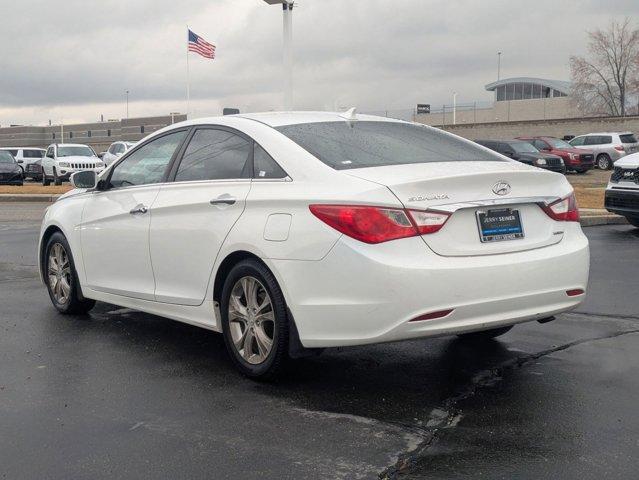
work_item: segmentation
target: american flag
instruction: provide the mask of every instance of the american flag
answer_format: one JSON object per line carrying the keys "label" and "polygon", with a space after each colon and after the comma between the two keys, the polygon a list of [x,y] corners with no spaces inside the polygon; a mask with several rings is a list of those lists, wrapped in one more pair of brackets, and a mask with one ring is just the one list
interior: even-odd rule
{"label": "american flag", "polygon": [[216,46],[206,41],[201,37],[188,29],[188,51],[197,53],[206,58],[211,59],[215,59],[215,54]]}

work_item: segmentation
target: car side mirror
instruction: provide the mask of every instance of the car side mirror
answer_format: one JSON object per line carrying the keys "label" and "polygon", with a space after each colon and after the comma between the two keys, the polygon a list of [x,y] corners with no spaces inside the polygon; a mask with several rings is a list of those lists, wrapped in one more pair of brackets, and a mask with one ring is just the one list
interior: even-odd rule
{"label": "car side mirror", "polygon": [[74,188],[91,189],[96,187],[97,183],[97,174],[93,171],[81,171],[72,174],[70,178],[70,183]]}
{"label": "car side mirror", "polygon": [[103,158],[106,153],[107,152],[100,152],[98,155],[99,158],[102,159],[103,159]]}

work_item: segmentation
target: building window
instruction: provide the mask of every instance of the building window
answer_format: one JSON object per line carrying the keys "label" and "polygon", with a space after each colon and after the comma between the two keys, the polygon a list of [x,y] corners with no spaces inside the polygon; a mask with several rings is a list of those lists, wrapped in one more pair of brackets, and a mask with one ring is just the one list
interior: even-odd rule
{"label": "building window", "polygon": [[514,100],[521,100],[523,96],[523,84],[521,83],[515,83],[514,98],[513,96]]}
{"label": "building window", "polygon": [[552,89],[549,87],[543,87],[542,99],[543,98],[550,98]]}
{"label": "building window", "polygon": [[542,86],[539,84],[532,84],[533,92],[532,98],[538,99],[542,98]]}
{"label": "building window", "polygon": [[69,137],[70,139],[73,138],[73,133],[71,130],[69,133]]}
{"label": "building window", "polygon": [[533,97],[532,93],[533,85],[529,83],[526,83],[522,85],[524,89],[523,92],[523,99],[532,99]]}
{"label": "building window", "polygon": [[109,128],[107,131],[107,137],[111,137],[111,131]]}
{"label": "building window", "polygon": [[514,84],[512,83],[506,85],[506,94],[505,98],[508,102],[509,101],[514,99]]}
{"label": "building window", "polygon": [[143,124],[141,127],[140,125],[140,133],[144,134],[145,132],[145,128]]}
{"label": "building window", "polygon": [[55,139],[56,138],[56,134],[54,131],[52,134],[52,139]]}
{"label": "building window", "polygon": [[90,131],[87,131],[87,137],[91,138],[92,136],[92,131],[88,130]]}
{"label": "building window", "polygon": [[553,90],[553,97],[564,97],[567,95],[557,90]]}
{"label": "building window", "polygon": [[504,101],[505,99],[505,92],[506,88],[505,85],[504,85],[497,87],[496,91],[497,93],[496,101]]}

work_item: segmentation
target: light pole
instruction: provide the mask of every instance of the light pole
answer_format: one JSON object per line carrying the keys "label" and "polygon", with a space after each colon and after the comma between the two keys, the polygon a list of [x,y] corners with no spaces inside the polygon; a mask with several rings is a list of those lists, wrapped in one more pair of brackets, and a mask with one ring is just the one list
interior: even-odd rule
{"label": "light pole", "polygon": [[501,58],[502,53],[500,50],[498,53],[497,51],[498,59],[497,75],[497,79],[499,82],[500,78],[500,74]]}
{"label": "light pole", "polygon": [[274,5],[281,4],[283,8],[283,49],[284,85],[284,110],[291,110],[293,106],[293,89],[292,66],[292,13],[294,5],[294,0],[263,0],[270,5]]}
{"label": "light pole", "polygon": [[129,116],[129,90],[126,90],[126,117],[128,120]]}
{"label": "light pole", "polygon": [[453,125],[457,124],[456,123],[456,104],[457,92],[453,92]]}

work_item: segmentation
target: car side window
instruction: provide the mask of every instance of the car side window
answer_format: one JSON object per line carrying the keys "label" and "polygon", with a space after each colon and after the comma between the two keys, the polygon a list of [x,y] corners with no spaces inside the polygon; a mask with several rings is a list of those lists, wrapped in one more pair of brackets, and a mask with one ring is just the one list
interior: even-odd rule
{"label": "car side window", "polygon": [[115,144],[114,147],[113,154],[120,154],[124,152],[124,148],[122,144]]}
{"label": "car side window", "polygon": [[53,147],[49,147],[46,153],[46,157],[53,158],[54,158],[54,149]]}
{"label": "car side window", "polygon": [[503,143],[499,143],[498,146],[497,151],[505,155],[513,154],[514,150],[507,144]]}
{"label": "car side window", "polygon": [[226,130],[210,129],[198,129],[191,139],[181,161],[176,174],[175,181],[191,181],[250,178],[250,166],[251,142],[242,137]]}
{"label": "car side window", "polygon": [[596,145],[600,144],[600,137],[598,136],[589,136],[587,137],[586,138],[585,145]]}
{"label": "car side window", "polygon": [[548,150],[549,148],[549,147],[546,143],[546,142],[539,140],[533,140],[532,144],[537,148],[540,150]]}
{"label": "car side window", "polygon": [[612,137],[610,136],[601,136],[600,139],[600,144],[608,144],[612,143]]}
{"label": "car side window", "polygon": [[134,152],[119,163],[114,168],[110,180],[110,188],[116,188],[130,186],[160,183],[163,179],[167,168],[175,152],[185,138],[187,131],[183,130],[165,135],[151,141]]}
{"label": "car side window", "polygon": [[577,137],[575,138],[569,142],[572,146],[580,146],[584,145],[584,144],[586,137]]}
{"label": "car side window", "polygon": [[115,152],[116,144],[112,144],[107,151],[109,152],[107,153],[114,154]]}
{"label": "car side window", "polygon": [[268,153],[259,145],[255,142],[254,147],[254,178],[273,179],[279,179],[287,177],[286,173]]}

